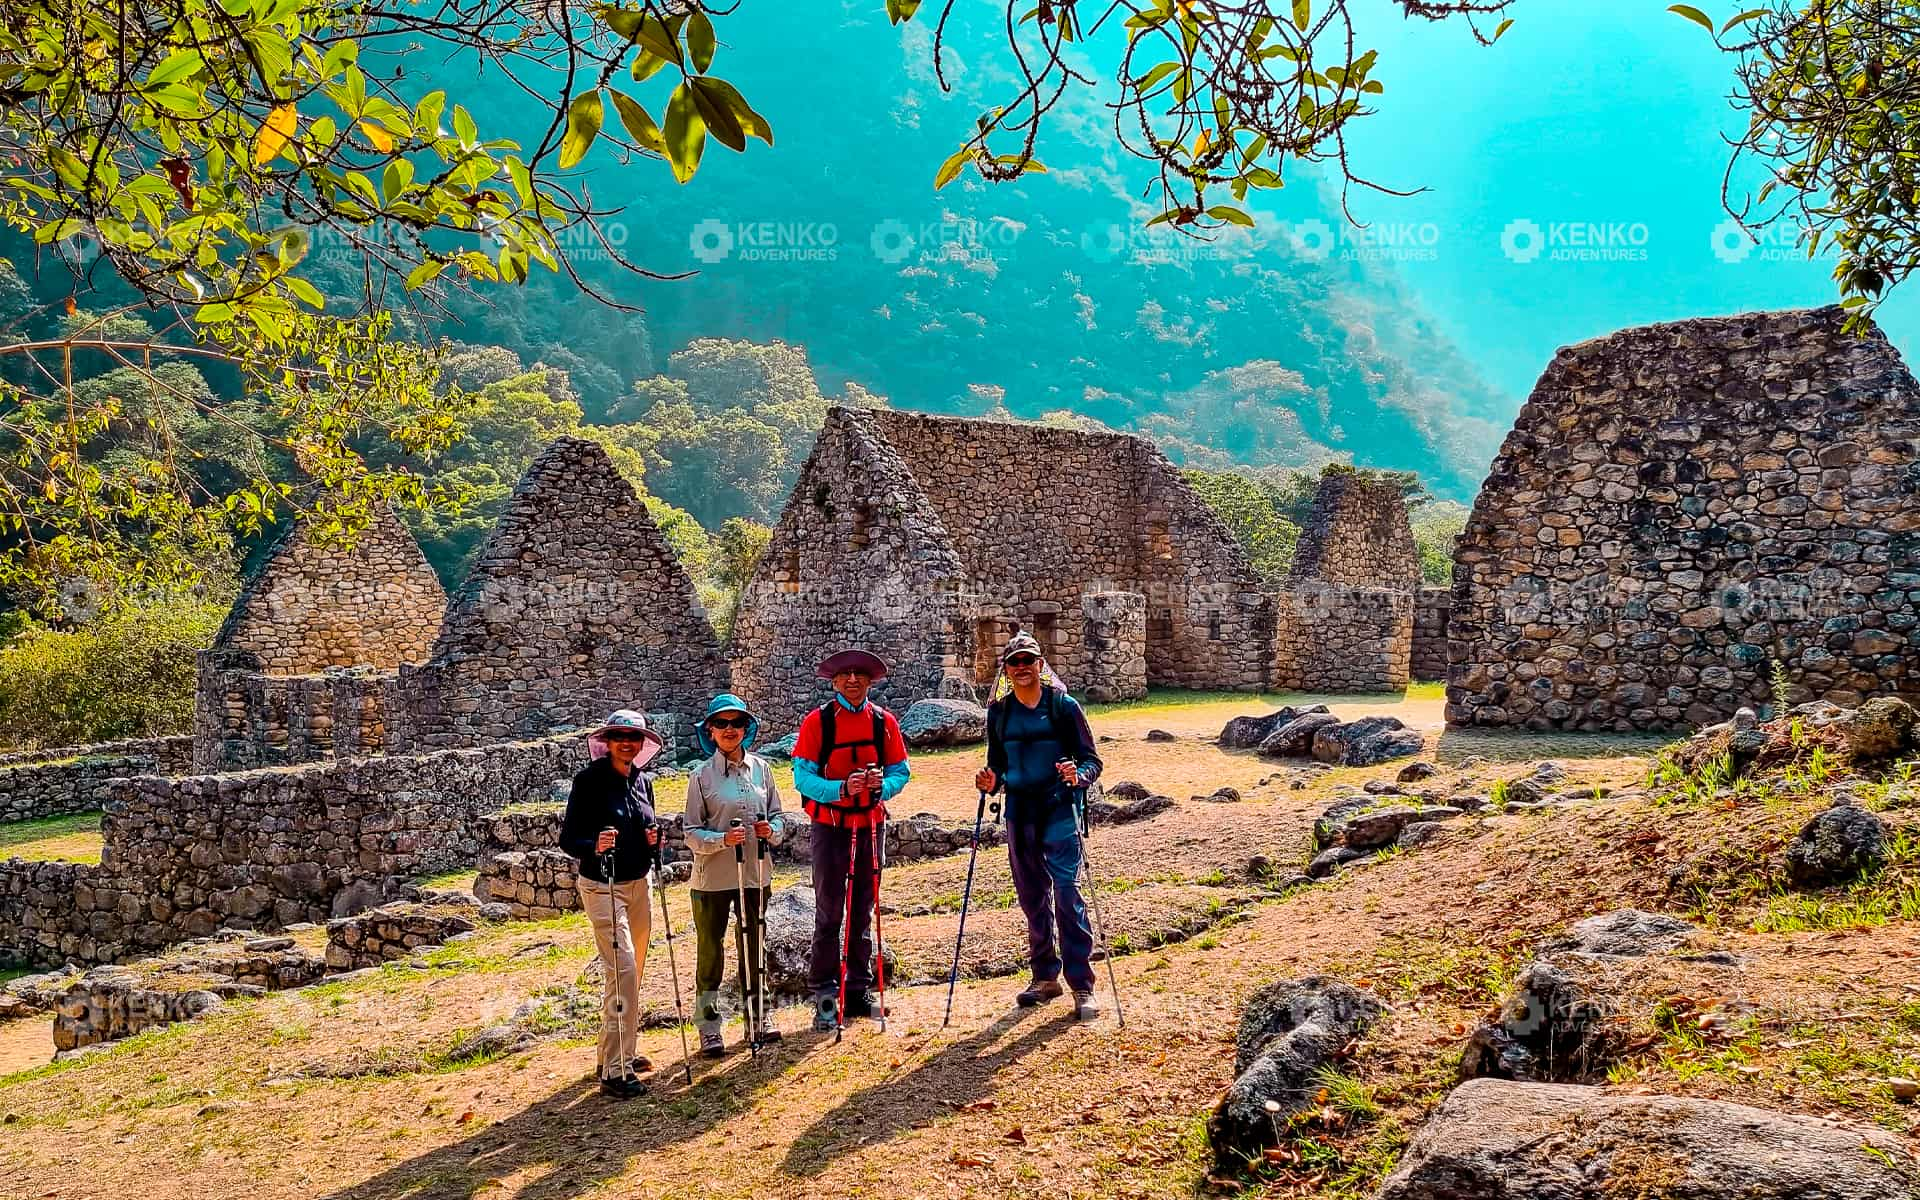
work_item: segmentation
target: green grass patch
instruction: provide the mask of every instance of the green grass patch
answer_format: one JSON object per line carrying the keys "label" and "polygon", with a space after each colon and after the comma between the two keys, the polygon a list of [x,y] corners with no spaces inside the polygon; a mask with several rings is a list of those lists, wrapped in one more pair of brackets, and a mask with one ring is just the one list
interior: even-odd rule
{"label": "green grass patch", "polygon": [[87,812],[0,825],[0,858],[18,857],[34,861],[62,860],[98,863],[99,859],[99,839],[102,818],[100,812]]}

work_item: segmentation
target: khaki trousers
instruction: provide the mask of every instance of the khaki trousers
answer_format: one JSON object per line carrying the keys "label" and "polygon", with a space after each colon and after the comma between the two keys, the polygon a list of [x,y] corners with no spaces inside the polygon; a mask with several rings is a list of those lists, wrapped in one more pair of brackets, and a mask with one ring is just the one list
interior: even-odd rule
{"label": "khaki trousers", "polygon": [[612,890],[619,912],[617,921],[607,885],[578,876],[575,884],[592,926],[603,973],[603,1023],[598,1045],[597,1066],[601,1074],[627,1075],[630,1061],[636,1056],[639,1011],[638,988],[650,932],[650,911],[646,879],[615,883]]}

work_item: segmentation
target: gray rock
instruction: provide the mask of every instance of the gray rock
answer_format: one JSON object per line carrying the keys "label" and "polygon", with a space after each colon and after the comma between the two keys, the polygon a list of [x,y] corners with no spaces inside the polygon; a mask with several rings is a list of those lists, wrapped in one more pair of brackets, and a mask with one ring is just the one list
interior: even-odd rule
{"label": "gray rock", "polygon": [[1837,722],[1847,742],[1850,756],[1855,763],[1880,761],[1908,754],[1916,750],[1915,727],[1920,717],[1912,705],[1896,697],[1872,698]]}
{"label": "gray rock", "polygon": [[1400,795],[1404,793],[1399,783],[1377,779],[1367,781],[1363,786],[1363,790],[1370,795]]}
{"label": "gray rock", "polygon": [[1407,826],[1416,822],[1431,822],[1449,820],[1463,815],[1459,810],[1444,806],[1424,807],[1397,805],[1353,814],[1341,822],[1340,839],[1344,845],[1357,850],[1375,850],[1391,844]]}
{"label": "gray rock", "polygon": [[1554,761],[1543,761],[1536,764],[1531,773],[1531,778],[1543,784],[1549,784],[1561,782],[1566,778],[1567,772],[1563,765]]}
{"label": "gray rock", "polygon": [[1218,803],[1229,803],[1238,802],[1241,798],[1239,791],[1231,786],[1222,786],[1209,794],[1192,796],[1192,800],[1197,802]]}
{"label": "gray rock", "polygon": [[1166,743],[1178,740],[1175,735],[1165,730],[1154,729],[1148,731],[1145,735],[1144,741],[1155,743]]}
{"label": "gray rock", "polygon": [[1906,1149],[1896,1138],[1877,1130],[1734,1104],[1691,1098],[1613,1094],[1589,1087],[1476,1079],[1457,1086],[1422,1129],[1378,1192],[1376,1200],[1622,1200],[1628,1196],[1665,1200],[1913,1200],[1916,1184]]}
{"label": "gray rock", "polygon": [[1513,809],[1520,806],[1536,806],[1544,802],[1547,794],[1545,788],[1535,779],[1528,775],[1507,780],[1502,795],[1505,808]]}
{"label": "gray rock", "polygon": [[1311,754],[1317,731],[1325,727],[1340,725],[1339,718],[1324,710],[1304,714],[1281,726],[1258,745],[1258,754],[1263,757],[1302,757]]}
{"label": "gray rock", "polygon": [[1327,808],[1316,821],[1313,830],[1315,848],[1324,848],[1340,841],[1348,819],[1371,806],[1374,802],[1371,797],[1361,795],[1340,799]]}
{"label": "gray rock", "polygon": [[1279,728],[1307,713],[1324,713],[1328,711],[1324,704],[1303,708],[1287,706],[1263,716],[1242,716],[1231,719],[1223,729],[1216,741],[1224,749],[1242,750],[1257,748]]}
{"label": "gray rock", "polygon": [[1345,983],[1321,977],[1275,983],[1252,994],[1244,1008],[1236,1037],[1235,1080],[1209,1117],[1207,1130],[1217,1163],[1235,1169],[1277,1143],[1278,1132],[1290,1115],[1309,1106],[1318,1090],[1317,1074],[1339,1060],[1347,1045],[1381,1016],[1385,1009],[1376,999]]}
{"label": "gray rock", "polygon": [[1552,943],[1552,949],[1615,957],[1637,957],[1670,952],[1685,944],[1698,930],[1695,925],[1675,917],[1632,909],[1623,909],[1585,919],[1571,926],[1567,937]]}
{"label": "gray rock", "polygon": [[1366,857],[1364,852],[1343,846],[1336,846],[1320,852],[1309,864],[1305,872],[1310,878],[1318,880],[1333,874],[1339,868],[1353,861]]}
{"label": "gray rock", "polygon": [[957,699],[925,699],[912,704],[899,718],[902,734],[908,745],[915,748],[980,744],[986,739],[986,709],[972,701]]}
{"label": "gray rock", "polygon": [[1435,764],[1423,760],[1404,765],[1396,775],[1398,781],[1402,783],[1419,782],[1431,778],[1439,773],[1439,769]]}
{"label": "gray rock", "polygon": [[[766,918],[767,981],[771,993],[785,997],[804,997],[808,995],[808,979],[815,914],[815,892],[809,885],[796,885],[776,890],[767,905]],[[893,950],[888,946],[886,956],[888,978],[893,980],[898,964]]]}
{"label": "gray rock", "polygon": [[1105,789],[1106,795],[1120,801],[1132,801],[1142,799],[1153,793],[1145,785],[1135,781],[1124,780],[1115,783]]}
{"label": "gray rock", "polygon": [[1788,875],[1798,887],[1819,887],[1844,882],[1878,869],[1887,860],[1887,827],[1876,814],[1850,804],[1837,804],[1811,819],[1786,851],[1785,864]]}
{"label": "gray rock", "polygon": [[1127,824],[1154,816],[1175,806],[1173,798],[1155,794],[1119,805],[1103,801],[1089,800],[1086,805],[1088,824],[1099,826]]}
{"label": "gray rock", "polygon": [[1322,726],[1315,731],[1312,746],[1312,756],[1319,761],[1349,766],[1371,766],[1396,758],[1418,754],[1424,747],[1424,737],[1416,731],[1408,729],[1397,717],[1373,716],[1346,723]]}
{"label": "gray rock", "polygon": [[765,745],[755,745],[754,752],[770,760],[779,761],[790,761],[797,736],[797,731]]}

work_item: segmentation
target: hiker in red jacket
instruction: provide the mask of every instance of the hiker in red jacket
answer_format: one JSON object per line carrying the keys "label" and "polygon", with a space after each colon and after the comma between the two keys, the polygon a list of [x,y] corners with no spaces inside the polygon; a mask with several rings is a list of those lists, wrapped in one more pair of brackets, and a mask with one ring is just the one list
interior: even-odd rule
{"label": "hiker in red jacket", "polygon": [[909,782],[910,770],[905,743],[895,716],[867,699],[871,685],[887,676],[885,663],[869,651],[847,648],[822,661],[817,674],[832,681],[835,697],[806,715],[798,729],[792,756],[795,784],[811,822],[811,861],[816,910],[809,979],[816,1006],[814,1029],[827,1032],[839,1028],[844,1017],[884,1018],[881,1001],[871,993],[874,951],[871,933],[876,893],[875,849],[884,837],[885,805]]}

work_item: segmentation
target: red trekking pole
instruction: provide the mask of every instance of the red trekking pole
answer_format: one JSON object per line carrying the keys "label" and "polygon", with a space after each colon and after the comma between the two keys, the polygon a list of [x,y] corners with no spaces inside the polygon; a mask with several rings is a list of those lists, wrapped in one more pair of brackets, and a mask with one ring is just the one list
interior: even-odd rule
{"label": "red trekking pole", "polygon": [[880,1010],[877,1018],[879,1029],[884,1033],[886,1029],[887,1009],[885,997],[885,948],[881,917],[881,880],[885,862],[885,820],[884,815],[871,829],[874,842],[873,867],[874,906],[873,913],[875,957],[875,970]]}

